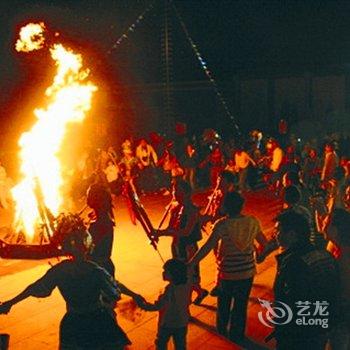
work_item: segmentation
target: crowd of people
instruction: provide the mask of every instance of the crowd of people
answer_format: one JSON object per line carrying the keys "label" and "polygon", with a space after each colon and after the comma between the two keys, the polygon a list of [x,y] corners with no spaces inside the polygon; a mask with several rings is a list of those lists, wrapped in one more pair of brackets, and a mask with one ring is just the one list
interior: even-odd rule
{"label": "crowd of people", "polygon": [[[239,343],[244,342],[249,298],[256,272],[256,263],[260,263],[273,251],[279,249],[277,256],[277,272],[274,285],[275,304],[284,303],[292,310],[293,318],[287,322],[277,323],[271,338],[276,338],[277,349],[324,349],[328,342],[333,350],[350,348],[350,263],[350,242],[349,137],[332,134],[321,140],[301,141],[293,135],[273,138],[264,138],[261,131],[253,130],[246,139],[223,141],[214,130],[207,130],[199,142],[185,133],[179,134],[172,140],[168,140],[155,133],[136,142],[130,137],[122,143],[120,153],[111,147],[84,155],[77,167],[72,188],[72,197],[80,198],[88,186],[87,203],[94,211],[94,220],[88,230],[74,227],[66,234],[64,244],[72,259],[63,261],[50,269],[45,276],[27,288],[16,297],[0,305],[0,313],[8,313],[13,305],[29,296],[47,297],[57,285],[67,304],[67,311],[60,326],[60,349],[123,349],[131,342],[118,325],[113,309],[121,293],[131,296],[140,307],[149,311],[159,311],[159,318],[156,345],[157,349],[166,349],[169,339],[173,338],[176,350],[185,349],[191,303],[200,304],[209,293],[201,284],[199,264],[210,251],[214,251],[218,269],[215,288],[210,294],[217,297],[217,332],[230,340]],[[163,236],[172,236],[172,258],[164,264],[163,279],[168,282],[164,292],[155,303],[149,302],[114,279],[116,272],[111,256],[113,241],[113,201],[123,194],[123,186],[126,182],[139,193],[156,192],[172,196],[168,227],[154,232],[153,240],[158,241]],[[256,191],[260,186],[265,186],[283,201],[283,208],[276,218],[276,233],[271,237],[265,237],[257,217],[243,214],[246,191]],[[295,318],[300,312],[300,306],[307,310],[321,302],[325,312],[319,316],[327,319],[327,327],[315,324],[304,326],[298,325]],[[210,189],[208,205],[201,210],[193,204],[192,197],[194,190]],[[197,243],[202,240],[202,229],[209,223],[212,231],[200,250]],[[89,289],[84,298],[78,298],[81,285],[86,285]]]}
{"label": "crowd of people", "polygon": [[214,188],[220,173],[225,170],[231,172],[236,178],[236,190],[241,192],[253,190],[263,184],[267,184],[278,194],[282,187],[283,176],[289,172],[299,173],[303,184],[314,194],[321,184],[325,186],[337,170],[337,177],[341,176],[345,185],[349,175],[350,167],[350,138],[336,133],[328,135],[322,139],[302,140],[291,134],[289,138],[283,137],[266,137],[258,130],[252,131],[247,137],[231,138],[223,141],[215,130],[208,129],[198,138],[184,133],[168,139],[154,132],[150,133],[148,139],[144,138],[137,140],[131,137],[124,140],[119,148],[112,146],[87,152],[82,156],[75,170],[72,193],[75,198],[85,193],[86,184],[97,174],[107,182],[113,194],[120,195],[122,183],[126,180],[132,179],[139,192],[146,193],[161,192],[167,194],[169,189],[172,178],[182,178],[189,183],[192,189]]}

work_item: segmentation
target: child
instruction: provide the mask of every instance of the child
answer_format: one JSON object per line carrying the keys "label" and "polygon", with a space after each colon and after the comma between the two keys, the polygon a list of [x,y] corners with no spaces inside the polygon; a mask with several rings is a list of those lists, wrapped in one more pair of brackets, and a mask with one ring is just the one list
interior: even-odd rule
{"label": "child", "polygon": [[157,301],[153,304],[146,302],[142,297],[134,299],[142,309],[149,311],[159,311],[158,330],[156,341],[156,350],[167,350],[167,343],[172,336],[176,350],[186,350],[186,341],[187,329],[190,316],[189,309],[191,302],[192,279],[187,274],[187,268],[184,262],[176,259],[170,259],[163,265],[163,279],[170,282],[165,289],[164,293],[160,295]]}

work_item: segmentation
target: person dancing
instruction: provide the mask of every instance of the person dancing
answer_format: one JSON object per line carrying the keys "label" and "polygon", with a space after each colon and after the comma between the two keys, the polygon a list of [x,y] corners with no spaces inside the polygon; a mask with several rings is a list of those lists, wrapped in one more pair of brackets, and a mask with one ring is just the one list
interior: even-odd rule
{"label": "person dancing", "polygon": [[217,222],[212,233],[207,241],[189,262],[189,267],[191,268],[197,265],[216,245],[220,240],[220,244],[217,256],[217,260],[219,276],[220,292],[218,296],[217,319],[217,329],[219,333],[233,341],[244,341],[248,301],[256,269],[254,253],[255,249],[254,242],[256,241],[263,247],[266,243],[266,239],[262,232],[259,221],[253,216],[241,214],[244,203],[243,197],[236,192],[231,192],[226,195],[224,202],[224,208],[228,216]]}
{"label": "person dancing", "polygon": [[[167,229],[158,231],[156,236],[170,236],[173,238],[171,248],[173,258],[186,262],[195,254],[198,249],[198,245],[197,242],[202,239],[201,230],[200,217],[199,210],[192,204],[191,195],[192,194],[190,184],[181,179],[173,184],[173,189],[175,201],[170,213],[170,221]],[[208,291],[200,286],[200,276],[199,265],[195,266],[193,289],[197,294],[197,298],[192,302],[198,306],[209,293]]]}
{"label": "person dancing", "polygon": [[90,259],[104,268],[109,272],[111,276],[115,276],[115,267],[111,259],[114,231],[114,220],[112,208],[112,197],[107,187],[102,184],[97,183],[92,185],[88,190],[87,199],[87,205],[94,210],[93,214],[91,215],[93,220],[89,227],[89,231],[93,239],[94,247],[90,254]]}
{"label": "person dancing", "polygon": [[156,337],[156,350],[166,350],[170,338],[173,338],[175,350],[186,350],[186,339],[190,317],[189,305],[191,304],[192,277],[188,275],[186,264],[180,260],[174,259],[167,260],[163,267],[163,279],[169,282],[164,291],[154,303],[150,303],[141,298],[135,299],[138,305],[143,309],[149,311],[159,311],[157,339]]}
{"label": "person dancing", "polygon": [[81,219],[64,217],[68,220],[62,220],[61,224],[62,228],[69,226],[63,239],[62,248],[71,257],[62,261],[48,270],[45,275],[30,285],[15,297],[2,303],[0,307],[0,314],[7,314],[15,304],[31,296],[42,298],[50,296],[53,291],[57,286],[66,303],[67,311],[60,323],[59,336],[59,350],[81,349],[88,350],[106,350],[110,349],[121,350],[131,343],[127,336],[116,321],[113,307],[122,293],[135,298],[141,297],[130,290],[122,284],[114,280],[108,272],[93,262],[87,259],[92,247],[92,239]]}

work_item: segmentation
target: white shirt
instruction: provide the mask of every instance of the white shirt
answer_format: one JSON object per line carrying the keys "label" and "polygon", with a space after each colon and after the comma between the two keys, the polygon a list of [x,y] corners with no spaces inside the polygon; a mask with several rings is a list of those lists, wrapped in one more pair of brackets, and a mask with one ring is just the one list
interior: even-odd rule
{"label": "white shirt", "polygon": [[283,152],[281,148],[277,147],[273,150],[272,156],[272,160],[270,165],[270,169],[274,172],[276,172],[279,170],[281,162],[282,162],[283,154]]}
{"label": "white shirt", "polygon": [[108,183],[110,183],[118,179],[119,172],[117,166],[112,164],[111,164],[107,166],[107,168],[103,171],[105,172]]}
{"label": "white shirt", "polygon": [[240,152],[236,152],[235,155],[235,162],[237,170],[243,169],[247,168],[250,162],[254,164],[254,162],[248,154],[244,151]]}

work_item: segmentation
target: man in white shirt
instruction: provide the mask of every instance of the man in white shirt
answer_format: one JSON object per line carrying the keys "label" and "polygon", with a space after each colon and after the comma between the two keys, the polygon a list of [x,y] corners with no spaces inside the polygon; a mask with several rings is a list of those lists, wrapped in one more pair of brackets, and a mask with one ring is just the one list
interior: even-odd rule
{"label": "man in white shirt", "polygon": [[283,152],[281,148],[279,147],[277,143],[276,143],[275,147],[272,152],[272,160],[270,166],[270,170],[274,171],[272,172],[277,172],[280,168],[283,156]]}

